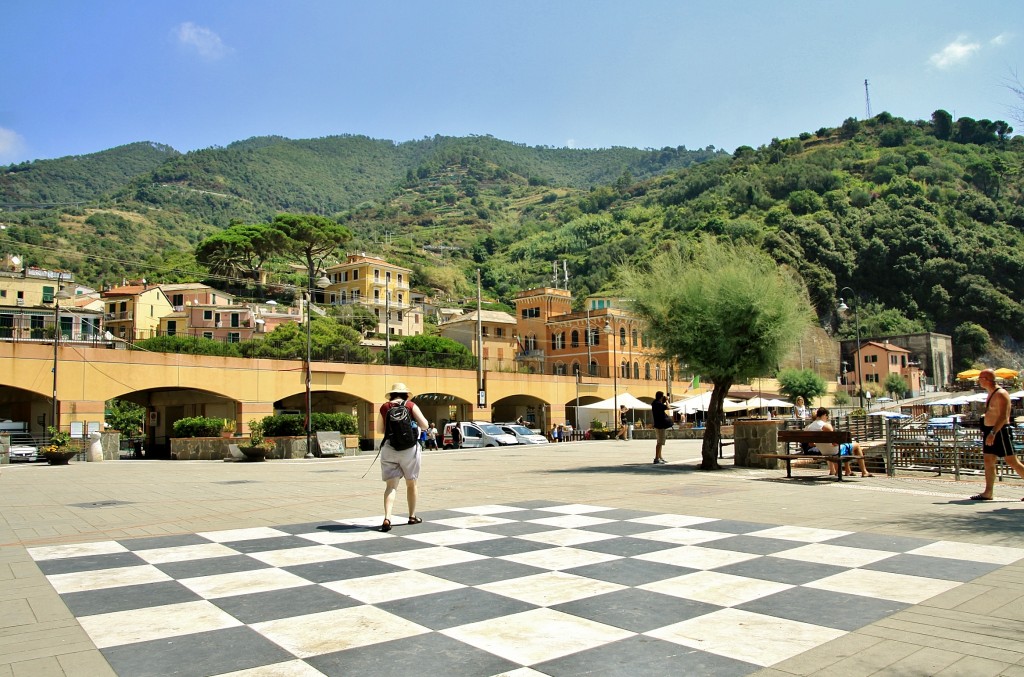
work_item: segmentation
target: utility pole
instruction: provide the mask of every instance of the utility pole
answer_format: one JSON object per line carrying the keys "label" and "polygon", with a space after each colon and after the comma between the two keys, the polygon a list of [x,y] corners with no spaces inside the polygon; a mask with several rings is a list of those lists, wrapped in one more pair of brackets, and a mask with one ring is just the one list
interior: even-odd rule
{"label": "utility pole", "polygon": [[864,80],[865,95],[866,115],[866,119],[870,119],[873,117],[872,115],[870,99],[869,92],[869,83],[867,79]]}

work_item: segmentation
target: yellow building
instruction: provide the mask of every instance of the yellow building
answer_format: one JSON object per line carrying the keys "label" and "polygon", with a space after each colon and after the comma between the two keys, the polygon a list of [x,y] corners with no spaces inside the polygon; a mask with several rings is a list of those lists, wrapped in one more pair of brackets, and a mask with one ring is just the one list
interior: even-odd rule
{"label": "yellow building", "polygon": [[325,273],[331,284],[323,291],[325,303],[337,305],[361,304],[371,310],[378,319],[377,333],[387,333],[394,336],[418,335],[423,332],[423,309],[413,305],[410,284],[411,270],[365,254],[350,254],[344,263],[327,268]]}
{"label": "yellow building", "polygon": [[175,311],[166,294],[157,286],[148,286],[143,282],[138,284],[125,285],[104,291],[101,295],[105,308],[105,318],[106,329],[118,338],[131,341],[156,336],[159,330],[161,319]]}
{"label": "yellow building", "polygon": [[[507,371],[515,370],[518,345],[516,338],[517,323],[515,318],[504,312],[483,310],[480,314],[480,329],[484,370]],[[474,356],[478,358],[479,348],[477,337],[477,310],[456,317],[441,324],[438,328],[440,336],[456,341],[470,349]]]}
{"label": "yellow building", "polygon": [[[7,256],[0,267],[0,338],[23,340],[41,339],[52,335],[55,321],[59,323],[61,334],[65,338],[77,340],[90,340],[102,332],[102,315],[98,310],[87,307],[92,300],[85,294],[79,294],[86,289],[75,287],[71,273],[30,267],[21,267],[18,258]],[[54,300],[59,301],[59,308]]]}

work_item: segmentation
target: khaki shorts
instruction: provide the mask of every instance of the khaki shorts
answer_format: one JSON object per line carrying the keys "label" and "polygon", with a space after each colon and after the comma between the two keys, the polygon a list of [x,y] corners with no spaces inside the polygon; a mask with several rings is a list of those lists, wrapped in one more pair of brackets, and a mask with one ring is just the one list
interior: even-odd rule
{"label": "khaki shorts", "polygon": [[417,444],[410,448],[402,451],[397,451],[392,448],[389,443],[385,442],[381,449],[380,460],[382,481],[386,481],[396,479],[417,480],[420,473],[421,463],[420,445]]}
{"label": "khaki shorts", "polygon": [[667,429],[663,428],[655,428],[656,441],[658,445],[662,445],[665,443],[667,434]]}

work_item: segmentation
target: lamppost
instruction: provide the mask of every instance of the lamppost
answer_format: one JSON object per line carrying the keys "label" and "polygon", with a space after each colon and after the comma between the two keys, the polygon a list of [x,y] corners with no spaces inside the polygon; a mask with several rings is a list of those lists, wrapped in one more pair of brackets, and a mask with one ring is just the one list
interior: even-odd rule
{"label": "lamppost", "polygon": [[[311,414],[311,308],[314,291],[312,278],[310,278],[308,287],[305,291],[306,331],[306,362],[305,385],[305,405],[306,459],[315,458],[312,449]],[[316,288],[323,289],[330,285],[330,281],[325,275],[315,281]]]}
{"label": "lamppost", "polygon": [[[606,318],[604,332],[609,342],[611,343],[613,356],[612,360],[613,380],[613,417],[619,416],[619,409],[617,401],[617,355],[616,350],[617,336],[613,336],[615,333],[611,325],[610,320]],[[614,418],[613,421],[618,422]]]}
{"label": "lamppost", "polygon": [[391,313],[390,308],[391,294],[390,290],[385,290],[385,304],[386,308],[385,317],[385,332],[386,354],[386,365],[390,365],[391,354],[390,339],[390,333]]}
{"label": "lamppost", "polygon": [[[856,344],[857,348],[854,363],[854,372],[858,382],[861,409],[864,409],[864,394],[861,359],[861,337],[859,321],[859,303],[853,307],[855,319],[856,339]],[[845,302],[843,297],[840,297],[840,303],[837,310],[842,313],[847,313],[850,309]],[[839,293],[841,294],[849,290],[851,299],[855,294],[853,290],[849,287],[843,287]]]}
{"label": "lamppost", "polygon": [[54,348],[53,356],[52,379],[53,382],[51,423],[55,429],[59,430],[60,426],[59,415],[59,406],[57,397],[58,349],[62,332],[60,325],[60,300],[74,297],[65,287],[61,287],[54,296],[54,340],[53,344]]}
{"label": "lamppost", "polygon": [[592,358],[591,347],[593,340],[590,319],[590,309],[589,298],[586,309],[587,326],[586,327],[586,338],[585,342],[587,349],[587,371],[588,375],[593,376]]}

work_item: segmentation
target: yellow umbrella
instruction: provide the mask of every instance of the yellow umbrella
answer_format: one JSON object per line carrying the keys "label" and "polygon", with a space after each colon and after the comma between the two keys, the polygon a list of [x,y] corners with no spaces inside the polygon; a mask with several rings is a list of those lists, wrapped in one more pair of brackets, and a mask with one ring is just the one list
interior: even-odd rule
{"label": "yellow umbrella", "polygon": [[957,374],[957,380],[970,380],[977,379],[980,374],[980,370],[974,369],[970,369]]}
{"label": "yellow umbrella", "polygon": [[1015,370],[1007,368],[1002,368],[994,370],[995,377],[1002,379],[1013,379],[1017,378],[1019,372]]}

